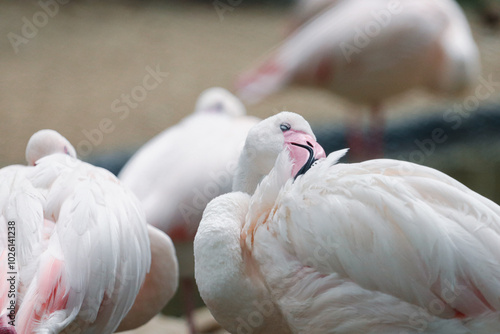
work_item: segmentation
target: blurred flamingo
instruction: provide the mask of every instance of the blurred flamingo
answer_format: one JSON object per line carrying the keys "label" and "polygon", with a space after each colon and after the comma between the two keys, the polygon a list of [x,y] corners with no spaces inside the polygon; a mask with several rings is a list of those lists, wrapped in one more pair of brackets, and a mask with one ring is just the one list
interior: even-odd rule
{"label": "blurred flamingo", "polygon": [[[0,286],[0,332],[5,333],[113,333],[123,321],[123,328],[134,328],[151,319],[172,296],[177,284],[177,267],[174,248],[168,236],[146,225],[144,213],[136,197],[109,172],[77,160],[74,148],[64,137],[52,130],[41,130],[33,135],[27,145],[26,155],[29,166],[14,165],[0,169],[0,272],[2,276]],[[151,289],[158,289],[157,280],[161,280],[164,290],[151,293]]]}
{"label": "blurred flamingo", "polygon": [[[303,20],[322,8],[327,8],[298,28],[255,67],[240,76],[236,84],[239,96],[250,102],[257,102],[293,83],[323,87],[353,102],[371,106],[370,146],[364,148],[374,155],[383,155],[383,118],[381,114],[381,105],[386,99],[416,87],[425,88],[436,94],[454,95],[463,93],[475,82],[480,71],[480,64],[478,51],[465,16],[454,0],[348,0],[330,1],[334,4],[328,7],[326,0],[315,0],[305,12]],[[348,143],[356,155],[361,152],[362,141],[356,115],[351,121],[348,133]]]}
{"label": "blurred flamingo", "polygon": [[212,199],[231,190],[231,185],[235,167],[248,130],[258,122],[257,118],[246,116],[246,111],[242,103],[225,89],[216,87],[204,91],[197,101],[194,113],[185,118],[178,124],[164,131],[149,141],[132,157],[119,174],[119,179],[135,193],[143,204],[148,222],[168,234],[174,241],[180,266],[181,284],[184,294],[184,302],[191,332],[195,331],[192,316],[194,305],[193,297],[194,283],[194,262],[192,244],[205,206]]}
{"label": "blurred flamingo", "polygon": [[351,164],[337,163],[347,150],[333,152],[325,159],[323,150],[317,143],[308,123],[300,115],[284,112],[265,120],[250,130],[238,165],[233,192],[216,198],[207,205],[194,242],[196,280],[202,297],[218,322],[232,333],[431,333],[435,334],[498,333],[500,321],[500,207],[448,176],[434,169],[402,161],[383,159]]}

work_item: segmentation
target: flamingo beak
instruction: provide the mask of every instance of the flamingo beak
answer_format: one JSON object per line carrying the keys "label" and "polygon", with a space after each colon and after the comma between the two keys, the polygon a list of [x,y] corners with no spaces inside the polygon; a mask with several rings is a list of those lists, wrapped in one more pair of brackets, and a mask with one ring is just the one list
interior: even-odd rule
{"label": "flamingo beak", "polygon": [[312,136],[302,132],[291,130],[284,132],[285,144],[289,151],[294,165],[292,169],[292,175],[296,178],[300,175],[305,174],[312,166],[315,161],[326,157],[325,151],[316,141]]}

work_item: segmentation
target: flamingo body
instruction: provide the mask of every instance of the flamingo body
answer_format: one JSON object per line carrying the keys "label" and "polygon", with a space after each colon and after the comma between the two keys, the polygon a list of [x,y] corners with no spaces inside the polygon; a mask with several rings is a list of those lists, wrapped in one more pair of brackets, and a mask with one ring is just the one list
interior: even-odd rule
{"label": "flamingo body", "polygon": [[477,47],[474,42],[466,18],[453,0],[408,0],[397,2],[397,7],[391,0],[353,0],[340,2],[316,16],[296,31],[266,57],[258,66],[243,74],[237,83],[239,94],[248,101],[257,101],[295,82],[322,86],[354,102],[374,104],[412,88],[422,87],[441,94],[459,94],[475,82],[480,67]]}
{"label": "flamingo body", "polygon": [[148,222],[171,236],[176,241],[188,241],[193,239],[204,208],[211,199],[230,190],[234,171],[240,151],[248,131],[258,120],[253,117],[245,116],[245,108],[234,96],[221,88],[212,88],[200,96],[195,112],[176,125],[164,131],[144,145],[130,160],[119,174],[119,179],[134,192],[143,204]]}
{"label": "flamingo body", "polygon": [[[2,280],[0,291],[8,291],[12,294],[0,296],[1,318],[0,329],[20,333],[113,333],[125,318],[133,328],[147,321],[144,316],[138,317],[134,314],[127,314],[134,304],[137,295],[148,289],[148,281],[143,285],[146,276],[158,276],[157,270],[151,271],[151,254],[160,244],[164,245],[162,256],[175,258],[175,252],[171,244],[164,240],[150,243],[150,235],[155,233],[147,227],[144,213],[137,198],[109,172],[76,159],[74,149],[64,137],[51,130],[42,130],[34,135],[28,144],[26,155],[30,166],[9,166],[0,170],[0,219]],[[16,306],[15,319],[5,319],[9,312],[5,307],[13,302]],[[12,239],[15,234],[14,248],[3,243],[7,232]],[[147,302],[156,303],[162,298],[166,304],[165,296],[160,294]],[[4,286],[6,279],[14,276],[14,285]],[[9,273],[2,270],[7,267],[5,252],[9,255]]]}
{"label": "flamingo body", "polygon": [[[407,162],[381,159],[354,164],[337,163],[347,150],[334,152],[314,165],[303,175],[293,179],[294,154],[283,146],[283,135],[273,129],[277,120],[292,124],[291,131],[296,127],[288,114],[283,113],[262,122],[260,129],[276,138],[269,140],[271,146],[282,142],[282,150],[275,150],[275,163],[261,179],[254,193],[245,189],[218,197],[207,206],[195,242],[196,277],[202,296],[218,321],[231,332],[237,332],[239,324],[234,319],[250,319],[258,305],[268,305],[268,313],[261,312],[261,322],[254,329],[263,334],[267,325],[283,324],[282,333],[499,333],[500,317],[500,207],[439,171]],[[247,172],[235,174],[240,177],[256,172],[252,166],[238,165]],[[239,300],[223,302],[244,290]],[[256,140],[250,131],[247,143]],[[208,271],[216,264],[219,269],[216,273]]]}

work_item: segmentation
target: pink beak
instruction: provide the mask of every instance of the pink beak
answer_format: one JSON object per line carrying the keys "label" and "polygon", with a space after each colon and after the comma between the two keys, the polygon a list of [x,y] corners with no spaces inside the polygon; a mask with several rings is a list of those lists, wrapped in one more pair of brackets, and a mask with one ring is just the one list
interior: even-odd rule
{"label": "pink beak", "polygon": [[291,130],[284,132],[285,144],[289,151],[294,165],[292,169],[292,173],[293,177],[303,174],[309,169],[316,160],[326,157],[325,151],[316,141],[312,136],[302,132]]}

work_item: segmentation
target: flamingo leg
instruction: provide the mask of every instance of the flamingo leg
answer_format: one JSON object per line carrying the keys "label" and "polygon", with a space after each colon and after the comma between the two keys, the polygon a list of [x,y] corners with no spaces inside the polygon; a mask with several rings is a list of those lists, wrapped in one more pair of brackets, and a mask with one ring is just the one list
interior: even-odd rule
{"label": "flamingo leg", "polygon": [[349,155],[351,160],[355,161],[359,161],[363,160],[365,148],[364,149],[363,130],[360,120],[359,113],[356,111],[349,114],[348,117],[346,131],[346,138],[347,146],[350,150]]}
{"label": "flamingo leg", "polygon": [[371,106],[370,115],[369,135],[368,142],[365,146],[365,158],[373,159],[376,158],[382,158],[384,155],[384,148],[385,118],[383,113],[383,109],[379,103],[376,103]]}
{"label": "flamingo leg", "polygon": [[190,334],[196,334],[196,332],[193,315],[195,307],[194,298],[194,278],[190,277],[183,277],[180,281],[183,298],[183,302],[189,330]]}

